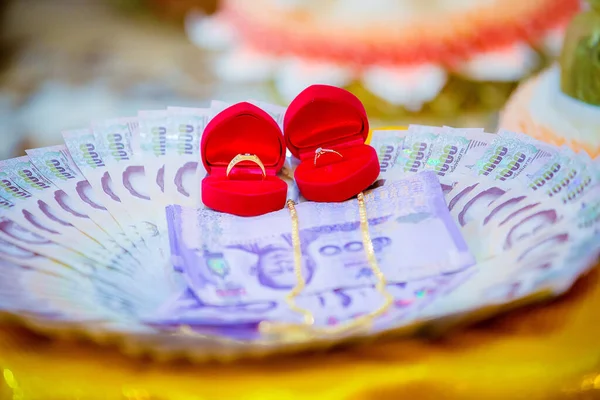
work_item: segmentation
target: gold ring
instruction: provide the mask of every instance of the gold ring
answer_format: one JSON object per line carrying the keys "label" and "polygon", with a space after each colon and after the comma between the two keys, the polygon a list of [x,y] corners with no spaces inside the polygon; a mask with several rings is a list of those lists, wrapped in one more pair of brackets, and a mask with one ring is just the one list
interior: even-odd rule
{"label": "gold ring", "polygon": [[259,166],[262,172],[263,180],[266,176],[265,168],[261,160],[257,156],[246,153],[247,154],[239,154],[234,157],[229,164],[226,171],[226,176],[228,177],[231,171],[235,166],[241,162],[245,161],[249,161],[254,163]]}
{"label": "gold ring", "polygon": [[343,155],[336,151],[331,149],[325,149],[320,147],[315,150],[314,165],[316,166],[317,161],[319,157],[326,153],[332,153],[337,155],[343,158]]}

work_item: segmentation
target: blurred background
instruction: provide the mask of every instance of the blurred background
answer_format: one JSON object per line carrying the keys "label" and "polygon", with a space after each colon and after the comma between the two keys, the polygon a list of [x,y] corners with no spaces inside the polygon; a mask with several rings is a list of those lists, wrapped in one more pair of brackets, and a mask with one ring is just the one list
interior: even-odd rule
{"label": "blurred background", "polygon": [[[132,115],[139,109],[163,108],[169,104],[200,106],[213,94],[215,81],[211,76],[202,52],[189,42],[182,27],[182,13],[190,6],[203,6],[205,2],[181,2],[98,0],[0,0],[2,5],[1,68],[0,83],[1,157],[5,158],[12,152],[20,152],[22,148],[61,143],[60,130],[87,126],[92,119]],[[208,10],[214,10],[215,5],[207,2]]]}
{"label": "blurred background", "polygon": [[25,148],[61,143],[60,130],[87,126],[92,119],[133,115],[139,109],[155,109],[173,105],[203,107],[212,99],[239,101],[251,98],[286,105],[302,88],[314,82],[345,87],[358,95],[366,106],[373,125],[420,123],[460,126],[481,126],[493,131],[498,111],[519,82],[549,64],[559,51],[564,26],[580,5],[578,0],[404,0],[224,0],[0,0],[0,121],[1,159],[22,153]]}

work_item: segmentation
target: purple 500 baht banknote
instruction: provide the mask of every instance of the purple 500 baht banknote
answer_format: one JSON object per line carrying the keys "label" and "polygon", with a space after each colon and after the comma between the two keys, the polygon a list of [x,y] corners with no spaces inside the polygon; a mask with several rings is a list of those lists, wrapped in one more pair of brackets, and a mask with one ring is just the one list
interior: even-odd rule
{"label": "purple 500 baht banknote", "polygon": [[[215,304],[234,304],[242,301],[283,299],[297,282],[294,259],[295,251],[290,213],[287,209],[257,217],[243,218],[207,210],[171,206],[167,208],[172,256],[181,267],[190,287],[201,300]],[[387,184],[364,194],[369,225],[368,231],[379,266],[389,282],[404,282],[455,273],[464,270],[475,263],[458,228],[449,215],[438,179],[434,172],[427,171]],[[306,284],[305,292],[309,293],[341,287],[372,284],[376,281],[364,247],[358,201],[354,199],[341,203],[303,203],[296,206],[299,236],[299,250],[301,254],[301,272]]]}

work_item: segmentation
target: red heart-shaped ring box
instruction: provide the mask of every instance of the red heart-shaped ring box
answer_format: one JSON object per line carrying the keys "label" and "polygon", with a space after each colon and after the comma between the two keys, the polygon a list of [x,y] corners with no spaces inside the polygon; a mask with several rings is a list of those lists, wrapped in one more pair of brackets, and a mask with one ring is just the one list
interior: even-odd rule
{"label": "red heart-shaped ring box", "polygon": [[[299,190],[307,200],[322,202],[336,202],[348,200],[373,184],[379,175],[380,169],[376,150],[365,144],[369,131],[369,122],[364,107],[358,98],[346,90],[336,87],[324,85],[313,85],[301,92],[290,104],[284,117],[284,129],[286,144],[294,156],[300,159],[294,175]],[[315,161],[315,156],[318,150],[322,150],[321,154]]]}
{"label": "red heart-shaped ring box", "polygon": [[[208,174],[202,181],[202,201],[206,206],[215,210],[241,216],[255,216],[282,209],[285,205],[287,193],[287,184],[276,175],[284,164],[286,150],[281,130],[273,118],[261,109],[249,103],[243,102],[234,105],[224,110],[214,117],[205,128],[201,143],[201,157]],[[227,177],[227,167],[235,156],[241,154],[249,154],[257,156],[262,162],[266,173],[265,178],[258,165],[250,161],[243,161],[237,164]]]}

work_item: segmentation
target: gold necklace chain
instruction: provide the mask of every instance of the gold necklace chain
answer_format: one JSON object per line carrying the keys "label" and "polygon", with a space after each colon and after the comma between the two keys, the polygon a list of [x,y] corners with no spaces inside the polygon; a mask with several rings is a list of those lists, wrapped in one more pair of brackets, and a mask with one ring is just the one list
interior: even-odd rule
{"label": "gold necklace chain", "polygon": [[[297,212],[293,200],[288,200],[287,204],[292,220],[292,241],[294,256],[294,272],[296,279],[296,284],[285,299],[290,309],[302,315],[303,319],[303,324],[296,324],[266,321],[260,322],[259,329],[261,333],[274,336],[275,341],[289,342],[310,340],[316,335],[322,336],[339,334],[362,328],[366,331],[371,327],[372,321],[386,312],[393,305],[394,298],[386,289],[386,278],[378,265],[372,242],[370,237],[367,212],[363,192],[357,195],[358,200],[360,221],[360,227],[363,245],[366,252],[368,263],[377,280],[376,289],[385,300],[382,306],[370,313],[356,318],[344,323],[329,327],[314,327],[315,318],[309,310],[299,307],[296,303],[296,298],[302,293],[306,286],[306,281],[302,273],[302,255],[299,231],[299,224]],[[184,325],[179,327],[177,334],[212,339],[233,343],[243,343],[243,341],[231,340],[224,340],[215,335],[204,335],[195,333],[189,326]],[[256,343],[271,344],[272,340],[260,340]]]}
{"label": "gold necklace chain", "polygon": [[368,263],[377,280],[376,289],[385,299],[384,304],[374,311],[366,315],[360,316],[350,321],[330,327],[314,327],[315,318],[309,310],[299,307],[295,300],[305,288],[306,282],[302,273],[302,255],[300,241],[298,217],[293,200],[288,200],[287,204],[292,220],[292,240],[294,255],[294,271],[296,279],[296,285],[286,297],[286,301],[291,310],[303,315],[304,324],[293,324],[265,321],[260,324],[259,328],[262,333],[269,334],[277,334],[291,339],[309,334],[334,335],[361,328],[368,330],[371,326],[372,321],[386,312],[393,303],[394,298],[386,289],[386,279],[378,265],[372,242],[370,237],[367,213],[364,196],[362,192],[358,195],[360,225],[363,245],[366,252]]}

